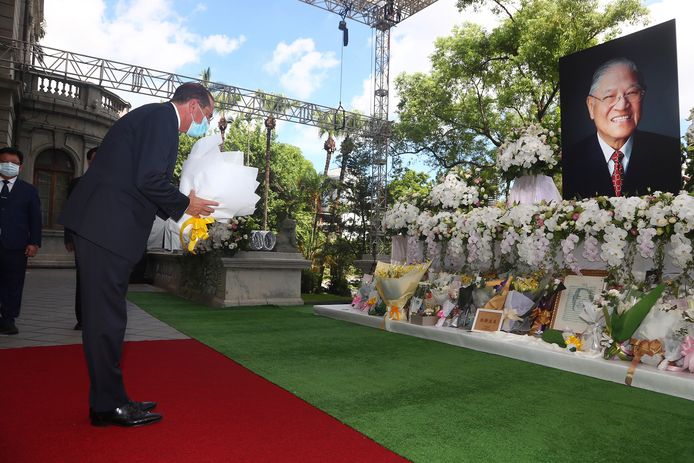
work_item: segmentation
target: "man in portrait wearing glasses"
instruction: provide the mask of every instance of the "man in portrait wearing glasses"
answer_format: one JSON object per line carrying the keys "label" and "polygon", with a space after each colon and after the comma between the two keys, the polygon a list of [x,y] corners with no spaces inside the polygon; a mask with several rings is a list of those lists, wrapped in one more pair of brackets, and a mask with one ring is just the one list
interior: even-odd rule
{"label": "man in portrait wearing glasses", "polygon": [[214,107],[213,97],[205,87],[197,83],[185,83],[177,88],[170,102],[149,104],[136,108],[118,120],[107,133],[99,148],[97,156],[68,198],[62,212],[61,223],[72,232],[75,254],[80,273],[83,347],[90,380],[89,409],[91,423],[96,426],[116,425],[133,427],[161,421],[162,415],[150,411],[158,405],[154,402],[139,402],[131,400],[125,390],[120,364],[127,320],[126,295],[130,273],[145,251],[147,240],[156,215],[177,220],[186,212],[193,216],[209,215],[217,203],[196,196],[194,190],[186,197],[171,182],[178,151],[179,131],[194,137],[202,137],[207,131]]}
{"label": "man in portrait wearing glasses", "polygon": [[677,193],[681,186],[681,165],[680,144],[677,138],[639,130],[637,128],[642,116],[642,104],[646,94],[646,88],[643,78],[636,65],[626,58],[617,58],[604,63],[595,71],[586,101],[589,114],[595,125],[596,132],[565,151],[562,156],[563,176],[563,199],[585,198],[603,195],[608,196],[626,196],[643,195],[657,191]]}

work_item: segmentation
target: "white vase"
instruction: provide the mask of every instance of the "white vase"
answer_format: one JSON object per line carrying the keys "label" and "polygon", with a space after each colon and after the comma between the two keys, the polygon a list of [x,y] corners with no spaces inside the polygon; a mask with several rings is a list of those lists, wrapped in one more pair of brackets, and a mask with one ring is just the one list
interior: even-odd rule
{"label": "white vase", "polygon": [[544,175],[524,175],[514,180],[513,185],[510,190],[507,202],[508,205],[519,204],[533,204],[541,202],[543,200],[549,203],[553,201],[560,202],[562,198],[551,177]]}

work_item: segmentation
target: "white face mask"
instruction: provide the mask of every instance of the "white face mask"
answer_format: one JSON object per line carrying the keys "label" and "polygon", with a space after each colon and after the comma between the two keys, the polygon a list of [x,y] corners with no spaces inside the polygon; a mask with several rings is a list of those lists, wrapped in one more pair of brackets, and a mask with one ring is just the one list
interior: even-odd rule
{"label": "white face mask", "polygon": [[0,165],[0,175],[11,178],[17,176],[19,173],[19,165],[15,164],[11,162],[2,162]]}

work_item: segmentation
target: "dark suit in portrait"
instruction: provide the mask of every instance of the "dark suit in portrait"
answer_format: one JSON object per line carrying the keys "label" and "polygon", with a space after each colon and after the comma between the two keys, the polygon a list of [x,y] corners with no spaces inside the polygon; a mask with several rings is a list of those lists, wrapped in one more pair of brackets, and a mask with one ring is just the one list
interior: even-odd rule
{"label": "dark suit in portrait", "polygon": [[130,401],[124,388],[119,364],[126,325],[126,295],[130,271],[145,251],[146,244],[156,213],[164,217],[180,218],[188,205],[188,199],[170,183],[178,151],[178,126],[176,113],[172,103],[154,103],[135,109],[117,121],[107,134],[99,149],[98,158],[76,185],[66,203],[61,219],[64,226],[72,231],[76,255],[80,268],[82,307],[83,342],[91,379],[90,406],[97,412],[115,409]]}
{"label": "dark suit in portrait", "polygon": [[41,246],[41,208],[38,193],[34,186],[20,179],[15,176],[12,188],[5,190],[4,184],[0,182],[3,192],[0,197],[0,319],[2,327],[14,327],[14,319],[19,317],[27,262],[27,245]]}
{"label": "dark suit in portrait", "polygon": [[[633,146],[629,162],[625,173],[622,196],[644,195],[657,191],[678,193],[681,187],[681,165],[680,144],[678,138],[637,130],[633,134]],[[601,195],[608,196],[616,196],[606,160],[595,133],[573,146],[562,154],[563,186],[563,199],[582,199]]]}

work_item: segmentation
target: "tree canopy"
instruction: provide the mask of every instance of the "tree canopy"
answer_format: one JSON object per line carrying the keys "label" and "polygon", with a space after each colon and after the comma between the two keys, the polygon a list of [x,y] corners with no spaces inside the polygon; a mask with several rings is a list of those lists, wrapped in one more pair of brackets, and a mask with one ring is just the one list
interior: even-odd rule
{"label": "tree canopy", "polygon": [[400,74],[394,83],[401,98],[398,107],[399,121],[394,128],[393,155],[419,153],[429,165],[446,169],[462,164],[486,167],[494,164],[494,151],[512,130],[534,122],[559,132],[559,58],[614,37],[623,25],[644,22],[647,11],[638,0],[614,0],[601,9],[599,0],[459,0],[457,4],[460,10],[467,7],[489,7],[501,18],[498,26],[489,31],[476,24],[465,23],[455,28],[450,36],[437,39],[431,59],[432,69],[430,73]]}

